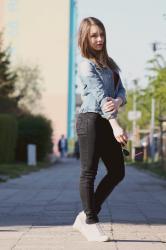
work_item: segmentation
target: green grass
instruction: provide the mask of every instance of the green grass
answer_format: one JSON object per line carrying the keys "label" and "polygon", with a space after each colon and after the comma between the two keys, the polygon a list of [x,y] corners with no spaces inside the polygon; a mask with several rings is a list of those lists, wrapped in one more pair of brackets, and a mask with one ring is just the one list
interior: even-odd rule
{"label": "green grass", "polygon": [[50,163],[46,162],[40,162],[35,166],[28,166],[28,165],[24,163],[6,164],[0,164],[0,182],[5,181],[9,178],[15,178],[20,176],[24,174],[27,174],[31,172],[38,171],[43,168],[48,168],[50,165]]}
{"label": "green grass", "polygon": [[164,179],[166,179],[166,170],[164,170],[162,165],[161,162],[149,163],[151,162],[137,162],[131,163],[133,162],[129,162],[125,164],[127,164],[127,165],[136,167],[136,168],[145,170],[151,172],[160,177]]}

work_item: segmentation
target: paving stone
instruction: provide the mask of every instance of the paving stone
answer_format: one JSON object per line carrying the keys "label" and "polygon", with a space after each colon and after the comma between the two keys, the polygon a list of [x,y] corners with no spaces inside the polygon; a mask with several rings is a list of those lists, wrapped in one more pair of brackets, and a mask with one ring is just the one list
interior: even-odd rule
{"label": "paving stone", "polygon": [[[102,227],[106,234],[110,236],[111,241],[102,243],[98,242],[88,242],[80,232],[73,230],[72,225],[78,212],[82,210],[79,194],[79,186],[80,162],[74,159],[65,159],[65,162],[60,162],[49,168],[25,175],[19,178],[9,180],[5,183],[0,184],[0,221],[0,250],[48,250],[122,250],[166,250],[166,187],[166,181],[160,179],[150,174],[131,167],[126,167],[126,175],[124,179],[115,189],[105,202],[99,215]],[[105,168],[101,162],[99,170],[96,180],[95,188],[105,174]]]}

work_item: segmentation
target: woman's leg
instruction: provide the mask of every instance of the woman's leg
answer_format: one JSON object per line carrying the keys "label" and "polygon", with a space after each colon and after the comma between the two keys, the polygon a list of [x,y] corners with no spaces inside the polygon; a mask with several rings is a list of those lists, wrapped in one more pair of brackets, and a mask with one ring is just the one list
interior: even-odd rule
{"label": "woman's leg", "polygon": [[89,224],[97,223],[98,222],[98,218],[95,210],[94,193],[94,183],[97,172],[99,159],[99,149],[98,144],[99,146],[98,135],[98,120],[100,116],[98,114],[94,113],[87,113],[83,114],[79,114],[76,125],[76,128],[79,142],[80,152],[81,167],[80,184],[80,196],[82,201],[83,209],[86,215],[86,223]]}
{"label": "woman's leg", "polygon": [[125,174],[124,158],[123,155],[120,143],[117,142],[113,134],[112,129],[108,121],[103,119],[102,124],[102,131],[103,131],[102,135],[100,139],[101,151],[101,157],[106,167],[107,173],[101,181],[96,189],[95,194],[95,204],[97,213],[99,213],[102,204],[112,191],[119,182],[124,178]]}

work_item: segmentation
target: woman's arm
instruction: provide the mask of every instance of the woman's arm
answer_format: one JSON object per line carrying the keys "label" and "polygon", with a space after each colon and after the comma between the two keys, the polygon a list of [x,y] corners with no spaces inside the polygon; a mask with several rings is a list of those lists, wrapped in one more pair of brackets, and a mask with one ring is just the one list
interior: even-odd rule
{"label": "woman's arm", "polygon": [[118,113],[119,107],[120,107],[126,104],[127,103],[126,98],[126,91],[122,83],[120,76],[119,77],[119,81],[118,79],[117,87],[115,89],[115,93],[114,98],[109,98],[107,103],[104,104],[103,109],[104,112],[108,112],[112,111],[116,112],[117,111]]}
{"label": "woman's arm", "polygon": [[126,96],[126,91],[122,83],[120,76],[119,75],[119,80],[116,88],[115,89],[115,93],[114,98],[117,99],[121,99],[122,102],[121,102],[120,106],[122,106],[126,104],[127,103]]}
{"label": "woman's arm", "polygon": [[127,143],[128,137],[126,133],[121,127],[118,123],[116,119],[110,119],[109,121],[111,126],[113,130],[113,133],[117,141],[123,145],[125,145]]}
{"label": "woman's arm", "polygon": [[[112,112],[113,111],[107,112],[106,113],[103,109],[104,102],[105,104],[110,97],[108,97],[104,89],[102,80],[99,75],[94,66],[90,63],[86,61],[82,61],[80,65],[79,66],[79,73],[80,79],[85,83],[83,84],[87,85],[87,89],[91,91],[92,94],[95,98],[99,104],[101,108],[106,119],[108,119],[113,130],[114,135],[117,141],[125,144],[127,140],[127,135],[126,137],[125,133],[116,120],[117,113],[116,111]],[[122,100],[119,98],[118,100],[120,105],[122,102]]]}
{"label": "woman's arm", "polygon": [[111,112],[113,111],[106,112],[103,110],[103,106],[105,102],[106,103],[108,98],[109,98],[105,91],[104,86],[102,80],[100,76],[96,70],[93,64],[92,64],[87,61],[82,61],[79,66],[79,75],[81,80],[87,85],[87,89],[90,90],[92,94],[95,98],[99,104],[103,113],[105,118],[109,120],[111,118],[115,118],[117,114],[117,112]]}

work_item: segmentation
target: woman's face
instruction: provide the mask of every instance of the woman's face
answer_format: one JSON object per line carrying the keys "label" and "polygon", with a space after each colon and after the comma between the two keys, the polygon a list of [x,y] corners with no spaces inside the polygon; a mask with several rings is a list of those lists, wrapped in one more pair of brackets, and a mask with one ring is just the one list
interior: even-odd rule
{"label": "woman's face", "polygon": [[103,48],[105,38],[104,36],[104,32],[96,25],[91,25],[89,35],[89,44],[92,49],[97,51],[101,51]]}

